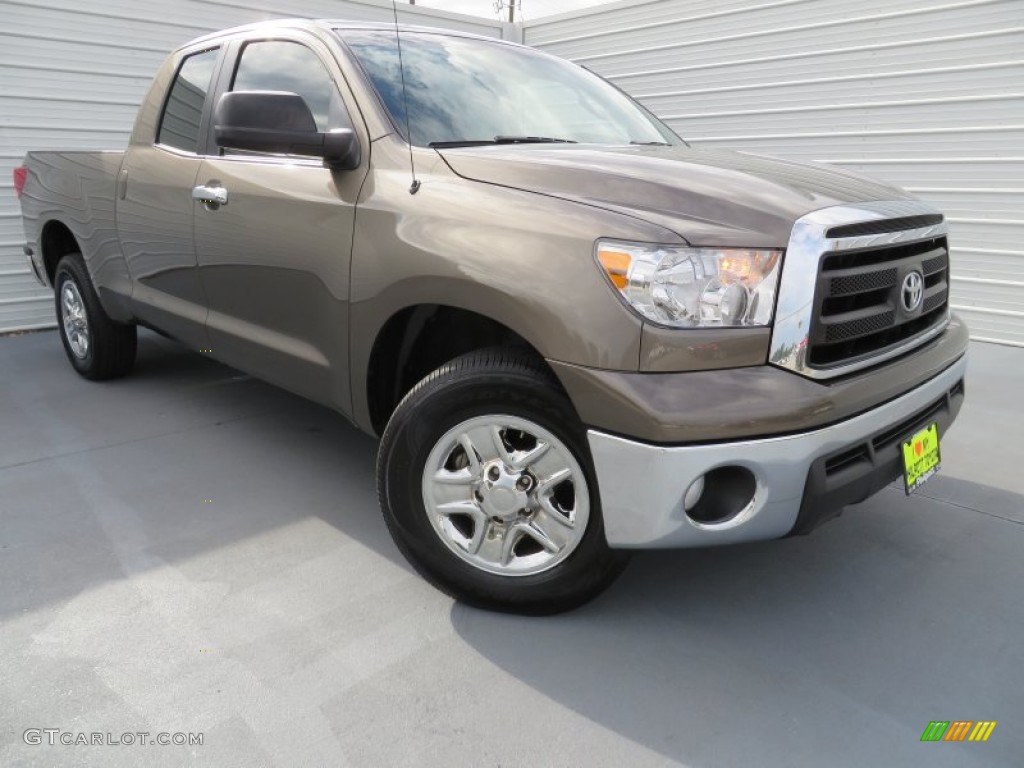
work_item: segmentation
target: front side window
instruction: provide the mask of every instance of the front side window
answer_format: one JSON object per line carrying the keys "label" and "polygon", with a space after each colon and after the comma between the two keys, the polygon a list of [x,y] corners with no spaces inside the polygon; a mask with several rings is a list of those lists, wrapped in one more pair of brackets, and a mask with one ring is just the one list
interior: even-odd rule
{"label": "front side window", "polygon": [[158,143],[190,152],[197,152],[203,106],[210,87],[219,51],[214,49],[188,56],[184,59],[172,84],[161,119],[157,139]]}
{"label": "front side window", "polygon": [[319,131],[324,132],[335,128],[350,127],[346,112],[339,93],[330,74],[318,56],[309,48],[297,42],[272,40],[248,43],[243,49],[231,88],[232,91],[282,91],[295,93],[302,97],[312,112]]}
{"label": "front side window", "polygon": [[637,103],[602,79],[571,62],[524,47],[478,39],[424,32],[401,33],[401,50],[406,92],[403,97],[396,36],[393,31],[338,30],[338,34],[359,62],[399,131],[406,133],[406,99],[408,103],[410,139],[414,145],[527,140],[540,138],[585,143],[616,144],[644,143],[679,144],[681,139]]}

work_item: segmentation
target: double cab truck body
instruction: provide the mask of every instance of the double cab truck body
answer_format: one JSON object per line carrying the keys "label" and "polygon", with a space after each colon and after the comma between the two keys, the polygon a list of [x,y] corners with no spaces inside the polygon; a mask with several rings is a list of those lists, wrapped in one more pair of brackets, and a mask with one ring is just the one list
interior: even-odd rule
{"label": "double cab truck body", "polygon": [[239,28],[201,38],[172,53],[152,82],[125,152],[31,152],[17,173],[30,263],[42,284],[53,286],[63,345],[74,368],[93,380],[123,375],[133,366],[136,325],[151,327],[225,363],[333,408],[381,440],[377,477],[384,517],[402,553],[434,584],[473,604],[524,612],[564,611],[596,595],[620,572],[629,549],[720,545],[803,533],[902,476],[909,492],[937,469],[938,446],[964,399],[967,329],[950,311],[947,230],[943,215],[897,188],[837,169],[688,146],[639,104],[581,67],[522,46],[454,32],[298,19]]}

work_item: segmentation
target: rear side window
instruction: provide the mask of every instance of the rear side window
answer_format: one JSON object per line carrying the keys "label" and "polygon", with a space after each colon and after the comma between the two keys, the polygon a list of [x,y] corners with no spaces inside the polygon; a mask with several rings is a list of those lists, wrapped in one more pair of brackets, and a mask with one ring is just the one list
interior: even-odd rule
{"label": "rear side window", "polygon": [[162,115],[157,139],[158,143],[190,152],[197,152],[203,106],[210,87],[219,51],[214,49],[188,56],[183,61],[172,85]]}
{"label": "rear side window", "polygon": [[246,45],[242,52],[232,85],[231,91],[282,91],[296,93],[304,99],[312,112],[319,131],[323,132],[333,128],[350,127],[346,111],[330,74],[316,53],[300,43],[288,41],[255,41]]}

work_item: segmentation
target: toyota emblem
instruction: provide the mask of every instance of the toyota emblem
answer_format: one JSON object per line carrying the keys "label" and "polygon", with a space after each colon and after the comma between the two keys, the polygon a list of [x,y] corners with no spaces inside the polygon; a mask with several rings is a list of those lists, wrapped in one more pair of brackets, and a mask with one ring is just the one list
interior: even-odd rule
{"label": "toyota emblem", "polygon": [[904,310],[909,313],[918,309],[921,304],[923,296],[923,278],[921,273],[917,271],[912,271],[905,276],[902,284],[901,297]]}

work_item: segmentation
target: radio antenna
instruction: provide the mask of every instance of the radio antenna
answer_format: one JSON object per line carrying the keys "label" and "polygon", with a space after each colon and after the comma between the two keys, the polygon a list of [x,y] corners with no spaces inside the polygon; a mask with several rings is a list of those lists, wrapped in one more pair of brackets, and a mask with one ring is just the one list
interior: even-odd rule
{"label": "radio antenna", "polygon": [[410,164],[412,179],[411,185],[409,190],[410,194],[414,194],[420,189],[420,182],[416,177],[413,154],[409,111],[409,107],[404,74],[404,66],[401,47],[397,5],[396,0],[392,0],[397,47],[401,80],[406,127],[406,135],[408,143]]}

